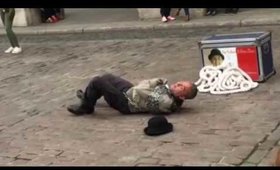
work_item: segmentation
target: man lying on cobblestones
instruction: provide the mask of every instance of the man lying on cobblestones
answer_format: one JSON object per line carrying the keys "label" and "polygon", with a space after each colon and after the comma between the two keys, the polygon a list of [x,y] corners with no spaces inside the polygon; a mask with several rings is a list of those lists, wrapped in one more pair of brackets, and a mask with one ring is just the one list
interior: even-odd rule
{"label": "man lying on cobblestones", "polygon": [[124,114],[137,113],[143,113],[147,112],[152,113],[170,113],[178,111],[185,99],[193,99],[197,94],[197,87],[192,82],[186,81],[180,81],[176,83],[169,86],[166,79],[162,78],[155,78],[141,81],[138,85],[135,86],[130,82],[120,77],[110,74],[106,74],[94,77],[89,83],[84,92],[81,90],[77,90],[77,97],[81,99],[81,102],[78,104],[68,106],[67,109],[70,112],[76,115],[90,114],[94,112],[96,101],[103,96],[106,102],[113,108]]}

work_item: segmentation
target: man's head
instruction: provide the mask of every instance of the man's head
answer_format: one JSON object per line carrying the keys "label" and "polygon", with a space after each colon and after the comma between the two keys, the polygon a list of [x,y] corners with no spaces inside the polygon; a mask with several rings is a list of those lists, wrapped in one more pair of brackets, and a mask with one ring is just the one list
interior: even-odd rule
{"label": "man's head", "polygon": [[175,83],[170,86],[170,89],[174,96],[175,96],[181,99],[182,100],[189,99],[193,99],[197,94],[197,86],[191,82],[189,81],[180,81]]}

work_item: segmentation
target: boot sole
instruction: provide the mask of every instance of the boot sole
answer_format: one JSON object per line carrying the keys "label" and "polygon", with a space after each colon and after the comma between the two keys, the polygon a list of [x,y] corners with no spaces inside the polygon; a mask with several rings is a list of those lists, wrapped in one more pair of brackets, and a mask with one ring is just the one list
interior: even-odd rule
{"label": "boot sole", "polygon": [[80,116],[81,115],[91,114],[94,112],[82,112],[84,113],[77,112],[71,109],[72,108],[67,108],[68,111],[73,114],[76,115]]}

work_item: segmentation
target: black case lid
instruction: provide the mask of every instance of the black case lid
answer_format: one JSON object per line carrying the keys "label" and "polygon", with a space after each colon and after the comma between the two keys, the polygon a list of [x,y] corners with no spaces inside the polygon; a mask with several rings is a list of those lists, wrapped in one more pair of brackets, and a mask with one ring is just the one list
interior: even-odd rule
{"label": "black case lid", "polygon": [[228,34],[218,34],[210,36],[209,36],[205,38],[200,42],[203,44],[220,43],[241,42],[252,42],[265,37],[269,35],[271,33],[269,32],[249,32],[251,33],[246,33]]}

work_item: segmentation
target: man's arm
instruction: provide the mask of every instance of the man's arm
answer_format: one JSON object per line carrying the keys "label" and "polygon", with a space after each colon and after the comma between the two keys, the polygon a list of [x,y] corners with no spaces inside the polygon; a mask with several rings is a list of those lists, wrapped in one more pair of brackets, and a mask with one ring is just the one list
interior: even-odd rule
{"label": "man's arm", "polygon": [[159,103],[159,114],[162,113],[171,113],[179,111],[184,101],[180,99],[172,99],[168,98],[170,99],[165,100],[167,99],[160,100]]}
{"label": "man's arm", "polygon": [[144,80],[138,83],[140,84],[137,85],[141,86],[145,86],[149,88],[153,88],[159,85],[166,84],[167,84],[168,80],[167,82],[167,79],[163,78],[152,78],[154,79],[150,79]]}
{"label": "man's arm", "polygon": [[161,86],[157,86],[148,99],[148,107],[150,111],[151,112],[160,114],[161,113],[169,113],[177,111],[182,106],[183,100],[176,98],[172,95],[169,89],[166,85],[159,85]]}

